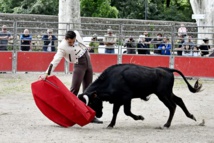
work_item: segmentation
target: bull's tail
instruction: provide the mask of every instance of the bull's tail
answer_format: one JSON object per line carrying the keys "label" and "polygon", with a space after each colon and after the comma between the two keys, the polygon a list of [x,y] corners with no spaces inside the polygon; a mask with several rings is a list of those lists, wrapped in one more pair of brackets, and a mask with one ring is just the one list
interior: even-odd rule
{"label": "bull's tail", "polygon": [[192,93],[195,93],[200,91],[202,87],[202,84],[198,82],[200,81],[198,80],[196,81],[194,85],[194,87],[192,87],[192,85],[188,82],[186,78],[181,71],[174,69],[165,68],[161,67],[162,69],[173,72],[176,72],[181,75],[184,80],[186,83],[189,89]]}

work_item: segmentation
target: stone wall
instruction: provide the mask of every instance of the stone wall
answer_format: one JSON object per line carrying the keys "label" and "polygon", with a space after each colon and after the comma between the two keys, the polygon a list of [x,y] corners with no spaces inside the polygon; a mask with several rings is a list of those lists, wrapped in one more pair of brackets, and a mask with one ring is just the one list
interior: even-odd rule
{"label": "stone wall", "polygon": [[[111,27],[116,35],[125,38],[131,36],[137,39],[139,35],[141,35],[144,31],[148,31],[151,37],[155,37],[157,33],[161,33],[166,36],[171,37],[173,32],[176,34],[177,30],[180,26],[181,22],[169,21],[162,21],[148,20],[126,19],[121,19],[101,18],[81,17],[81,29],[75,29],[81,31],[82,35],[87,37],[92,35],[95,33],[101,37],[105,34],[107,29]],[[42,35],[46,33],[47,28],[52,28],[54,31],[54,35],[58,36],[58,16],[45,15],[25,14],[10,14],[0,13],[0,25],[4,24],[8,26],[9,32],[16,33],[17,37],[16,40],[10,41],[11,46],[14,42],[16,46],[19,45],[19,35],[23,32],[25,28],[29,29],[31,34],[33,37],[33,44],[35,49],[41,49],[43,42],[41,39]],[[188,30],[193,37],[197,37],[198,36],[190,32],[196,33],[197,31],[196,23],[183,22],[188,29]],[[71,24],[66,24],[68,28]],[[73,24],[74,29],[76,24]],[[16,21],[17,25],[13,23]]]}
{"label": "stone wall", "polygon": [[[170,21],[163,21],[147,20],[125,19],[100,18],[82,17],[81,20],[81,27],[84,35],[90,35],[93,33],[98,33],[98,35],[103,35],[110,26],[113,29],[116,34],[122,32],[126,35],[131,35],[129,34],[135,35],[134,32],[137,35],[143,31],[150,31],[154,33],[157,32],[162,32],[171,33],[172,30],[176,32],[180,25],[180,22]],[[13,21],[18,21],[17,28],[18,26],[18,33],[23,31],[24,28],[28,28],[32,30],[34,34],[35,33],[44,33],[44,30],[45,32],[47,28],[53,28],[57,34],[58,24],[58,17],[56,16],[46,15],[24,14],[10,14],[0,13],[0,16],[1,24],[7,24],[10,28],[11,26],[11,31],[13,31]],[[196,23],[194,23],[184,22],[184,23],[188,28],[189,32],[197,32]],[[173,29],[171,25],[174,25],[174,29]]]}

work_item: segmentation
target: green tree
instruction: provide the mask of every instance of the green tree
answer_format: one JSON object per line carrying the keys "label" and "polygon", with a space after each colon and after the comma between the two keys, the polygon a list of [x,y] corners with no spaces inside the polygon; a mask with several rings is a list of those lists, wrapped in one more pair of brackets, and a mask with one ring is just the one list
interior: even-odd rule
{"label": "green tree", "polygon": [[14,13],[31,14],[42,14],[53,15],[57,15],[58,13],[58,0],[50,0],[52,1],[42,0],[10,0],[4,1],[6,0],[0,0],[1,5],[0,6],[0,11],[4,13]]}
{"label": "green tree", "polygon": [[[193,13],[189,0],[80,0],[81,4],[81,16],[88,17],[93,17],[116,18],[139,19],[145,19],[145,12],[146,10],[148,20],[161,20],[184,21],[192,21],[191,16]],[[59,0],[49,0],[51,1],[43,0],[0,0],[1,5],[0,6],[0,12],[7,13],[35,14],[58,15],[58,10]],[[146,9],[144,8],[146,3]]]}
{"label": "green tree", "polygon": [[3,13],[13,13],[13,8],[19,6],[20,4],[23,0],[0,0],[1,5],[0,6],[0,11]]}
{"label": "green tree", "polygon": [[130,0],[125,0],[127,1],[121,0],[112,0],[111,3],[111,5],[117,7],[117,8],[119,11],[119,18],[139,19],[145,19],[145,7],[146,1],[147,1],[147,5],[146,9],[147,13],[147,19],[152,20],[164,20],[183,21],[193,21],[191,18],[192,12],[193,14],[189,0],[134,0],[136,1]]}
{"label": "green tree", "polygon": [[116,18],[118,17],[118,13],[119,13],[116,7],[110,5],[111,1],[112,0],[81,0],[81,16],[88,17],[97,17],[112,18]]}

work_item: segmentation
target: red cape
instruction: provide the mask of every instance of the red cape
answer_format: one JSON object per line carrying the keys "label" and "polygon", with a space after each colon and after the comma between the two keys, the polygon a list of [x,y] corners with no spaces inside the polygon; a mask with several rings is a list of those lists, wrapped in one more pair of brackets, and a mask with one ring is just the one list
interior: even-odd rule
{"label": "red cape", "polygon": [[32,83],[31,86],[32,91],[35,102],[37,106],[44,115],[51,120],[56,123],[60,125],[60,126],[67,127],[73,126],[75,124],[79,124],[77,125],[83,126],[89,123],[93,120],[95,116],[95,112],[91,108],[87,106],[72,93],[68,90],[66,86],[55,76],[51,76],[46,78],[46,80],[40,80]]}

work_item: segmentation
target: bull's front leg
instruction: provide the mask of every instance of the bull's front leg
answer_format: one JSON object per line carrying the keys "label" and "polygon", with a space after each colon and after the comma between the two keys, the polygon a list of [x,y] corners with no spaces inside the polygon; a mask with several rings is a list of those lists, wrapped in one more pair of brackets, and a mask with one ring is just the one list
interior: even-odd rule
{"label": "bull's front leg", "polygon": [[115,104],[114,102],[113,109],[113,117],[110,124],[109,124],[107,128],[113,128],[116,123],[116,121],[117,115],[121,105],[119,104]]}
{"label": "bull's front leg", "polygon": [[127,99],[126,101],[125,99],[124,106],[124,112],[127,116],[131,116],[134,120],[144,120],[144,117],[140,115],[134,115],[131,111],[131,99]]}

